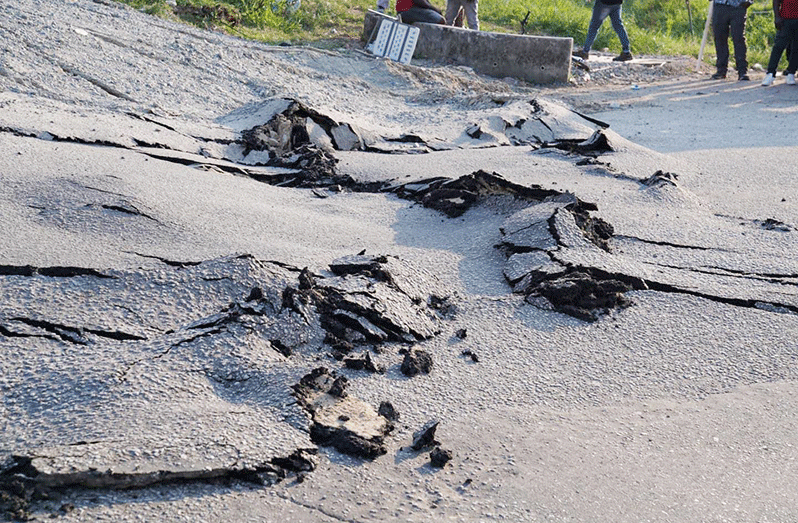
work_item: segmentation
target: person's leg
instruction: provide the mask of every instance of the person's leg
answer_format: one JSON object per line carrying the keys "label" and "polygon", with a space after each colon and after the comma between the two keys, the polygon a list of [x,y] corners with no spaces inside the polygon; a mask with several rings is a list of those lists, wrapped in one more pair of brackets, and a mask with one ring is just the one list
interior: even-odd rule
{"label": "person's leg", "polygon": [[748,67],[747,56],[747,47],[745,35],[745,28],[747,16],[747,9],[743,7],[732,8],[732,15],[730,21],[730,30],[734,48],[736,70],[741,77],[746,75]]}
{"label": "person's leg", "polygon": [[603,22],[609,14],[609,6],[604,4],[599,0],[594,0],[594,5],[591,20],[585,42],[583,48],[583,52],[589,52],[600,28]]}
{"label": "person's leg", "polygon": [[716,53],[716,62],[717,74],[725,76],[728,68],[729,50],[728,46],[729,28],[729,11],[731,7],[725,4],[716,4],[714,6],[712,21],[713,34]]}
{"label": "person's leg", "polygon": [[461,6],[461,0],[447,0],[447,4],[445,14],[445,20],[447,25],[453,25]]}
{"label": "person's leg", "polygon": [[460,7],[456,16],[453,23],[451,25],[462,28],[465,26],[464,19],[464,11],[462,7]]}
{"label": "person's leg", "polygon": [[767,74],[775,75],[783,52],[785,48],[789,37],[783,24],[782,27],[776,34],[773,47],[772,48],[767,68]]}
{"label": "person's leg", "polygon": [[402,13],[402,19],[403,23],[410,24],[418,22],[422,23],[439,24],[445,24],[446,22],[443,16],[437,12],[431,9],[427,9],[414,6]]}
{"label": "person's leg", "polygon": [[613,6],[609,13],[609,16],[614,30],[619,38],[622,48],[622,53],[630,53],[630,44],[627,33],[622,21],[622,4]]}
{"label": "person's leg", "polygon": [[785,26],[788,30],[788,44],[791,48],[791,52],[788,58],[788,65],[786,71],[788,75],[792,74],[794,76],[798,68],[798,19],[784,20],[783,29]]}
{"label": "person's leg", "polygon": [[467,18],[469,28],[473,30],[479,30],[478,11],[478,0],[463,0],[463,6],[465,14],[466,20]]}

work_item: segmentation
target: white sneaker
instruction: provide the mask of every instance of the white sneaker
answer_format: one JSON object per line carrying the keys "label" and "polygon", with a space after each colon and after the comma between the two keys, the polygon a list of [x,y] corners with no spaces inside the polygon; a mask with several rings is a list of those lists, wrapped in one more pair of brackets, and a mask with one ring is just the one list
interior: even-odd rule
{"label": "white sneaker", "polygon": [[761,84],[763,86],[770,86],[773,84],[774,80],[774,75],[771,73],[767,73],[763,80]]}
{"label": "white sneaker", "polygon": [[796,85],[796,83],[795,74],[789,74],[787,75],[786,84],[791,85]]}

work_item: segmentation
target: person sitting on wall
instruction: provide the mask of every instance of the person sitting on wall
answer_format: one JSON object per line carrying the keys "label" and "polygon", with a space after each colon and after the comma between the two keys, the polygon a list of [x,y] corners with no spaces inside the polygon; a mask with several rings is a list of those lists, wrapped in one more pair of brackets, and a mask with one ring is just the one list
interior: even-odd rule
{"label": "person sitting on wall", "polygon": [[429,0],[396,0],[396,10],[403,23],[412,24],[417,22],[446,25],[445,19],[440,10],[430,3]]}

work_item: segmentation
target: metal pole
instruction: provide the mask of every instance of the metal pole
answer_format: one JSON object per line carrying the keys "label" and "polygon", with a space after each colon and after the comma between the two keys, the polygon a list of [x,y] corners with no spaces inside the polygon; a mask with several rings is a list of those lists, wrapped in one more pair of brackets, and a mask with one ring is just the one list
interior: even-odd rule
{"label": "metal pole", "polygon": [[714,1],[710,0],[708,8],[707,17],[704,31],[700,47],[697,63],[697,71],[700,71],[701,66],[703,58],[703,54],[712,18]]}

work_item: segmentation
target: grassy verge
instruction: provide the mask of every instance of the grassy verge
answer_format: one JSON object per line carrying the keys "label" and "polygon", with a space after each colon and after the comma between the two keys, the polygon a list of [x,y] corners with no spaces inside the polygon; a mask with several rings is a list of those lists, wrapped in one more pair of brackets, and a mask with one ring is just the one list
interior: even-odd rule
{"label": "grassy verge", "polygon": [[[375,0],[352,0],[345,2],[326,0],[177,0],[177,6],[169,6],[165,0],[122,0],[131,5],[154,15],[180,19],[195,25],[270,43],[308,44],[326,47],[335,47],[359,38],[366,9],[375,7]],[[706,19],[708,0],[624,0],[623,17],[635,54],[697,56]],[[524,29],[526,34],[572,37],[577,45],[584,41],[593,5],[583,0],[479,0],[481,28],[488,31],[522,33],[521,21],[529,14]],[[770,0],[757,0],[749,10],[747,37],[749,62],[766,65],[774,37],[773,17]],[[601,29],[594,45],[594,49],[606,48],[613,52],[621,50],[618,40],[607,19]],[[706,62],[714,62],[714,48],[711,32],[704,53]],[[445,8],[444,0],[432,0],[435,5]]]}

